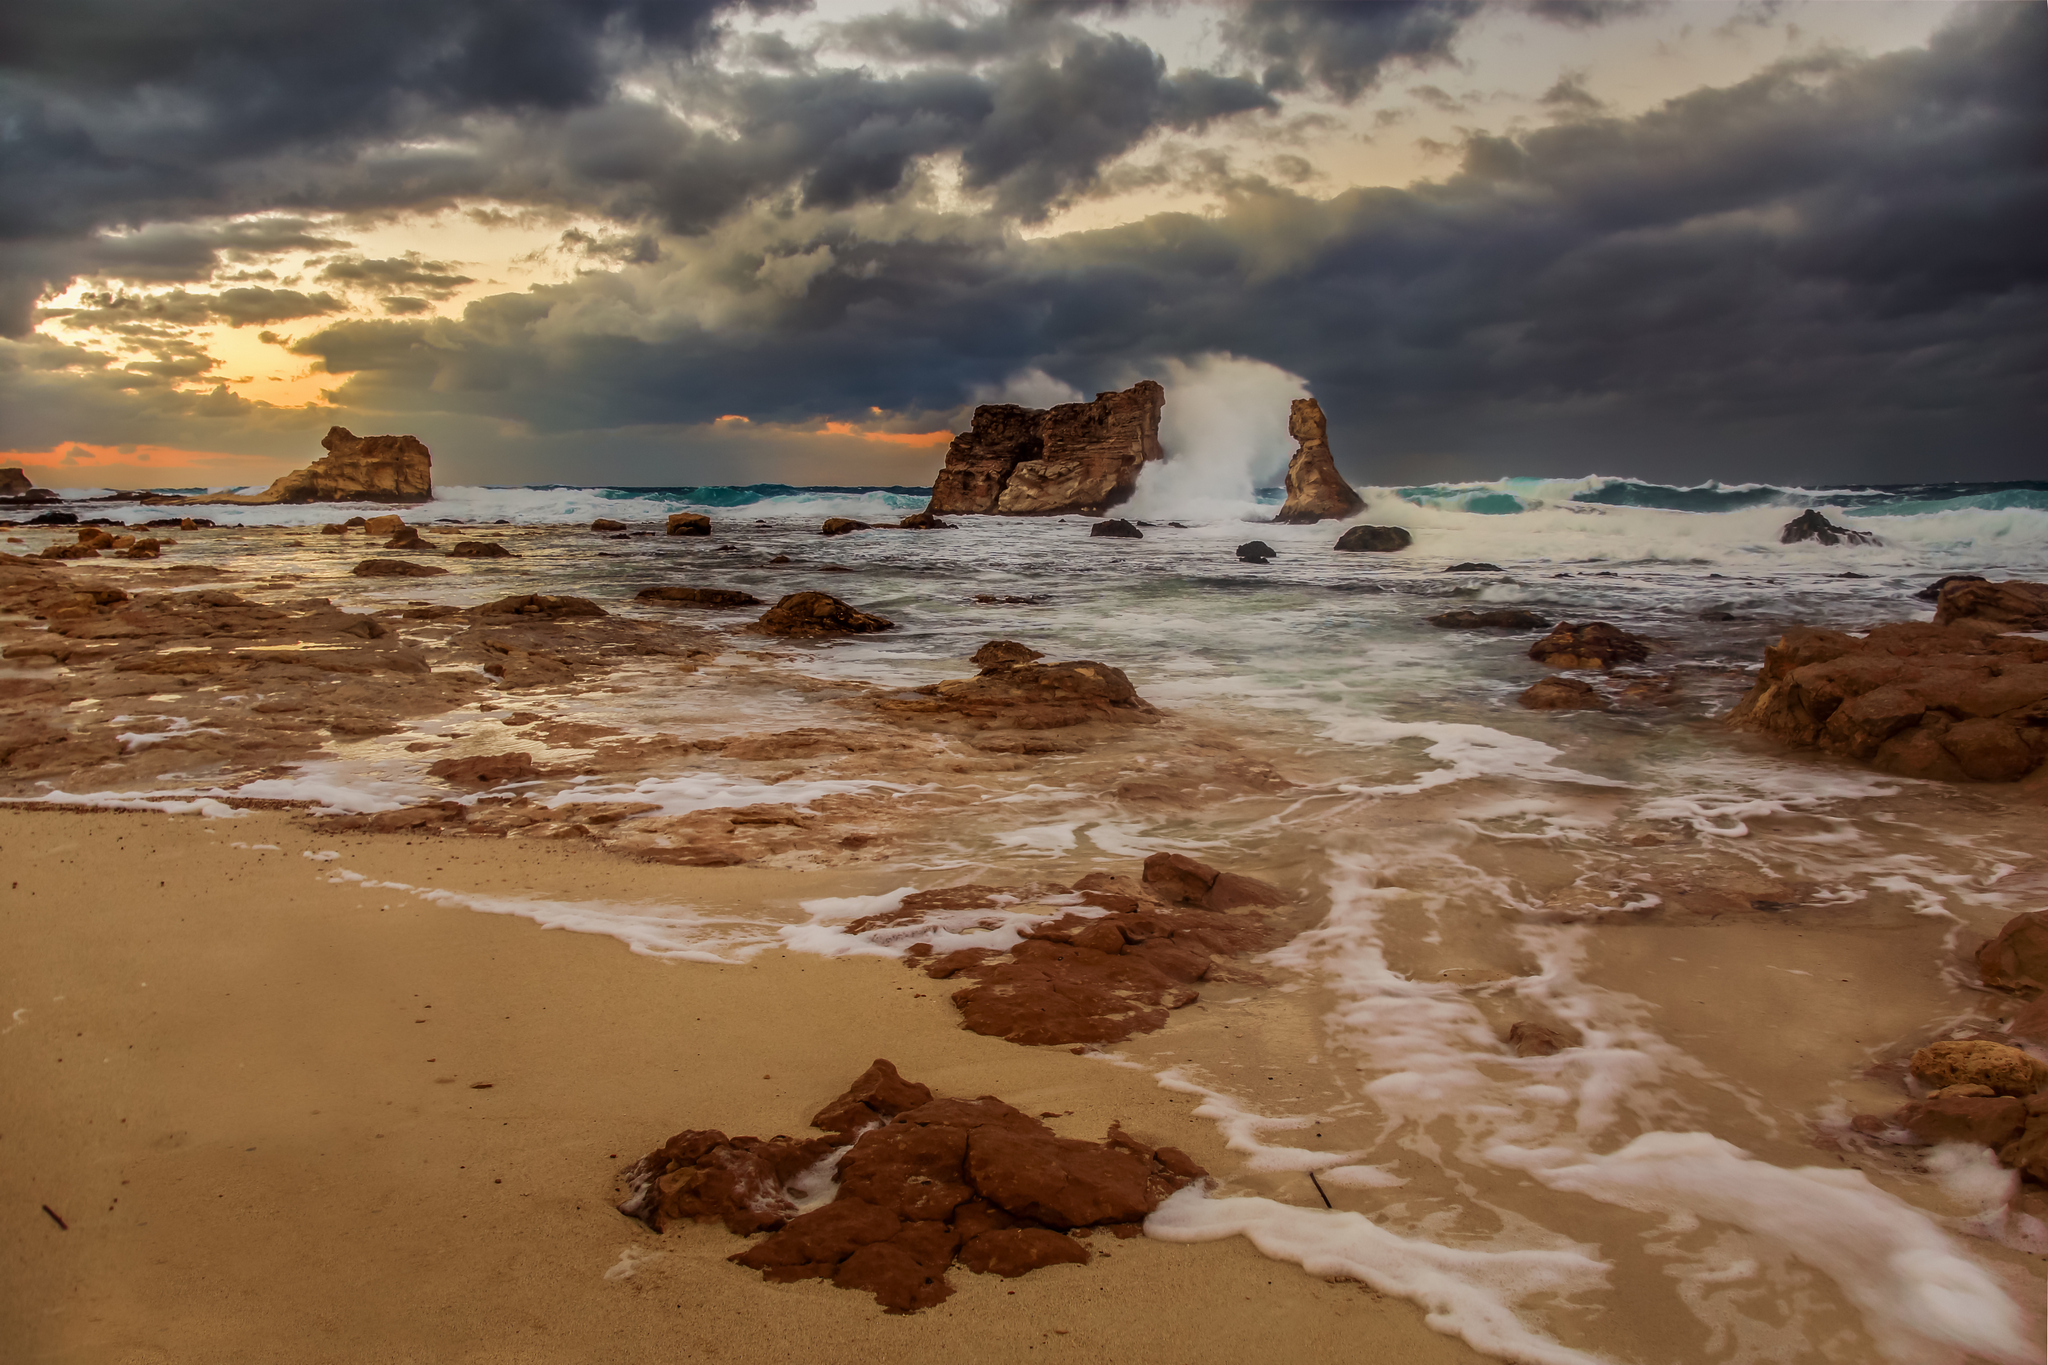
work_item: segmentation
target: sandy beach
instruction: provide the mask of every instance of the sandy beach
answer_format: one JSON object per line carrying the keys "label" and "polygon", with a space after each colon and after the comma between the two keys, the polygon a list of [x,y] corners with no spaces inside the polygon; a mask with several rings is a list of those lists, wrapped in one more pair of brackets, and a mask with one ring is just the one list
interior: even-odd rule
{"label": "sandy beach", "polygon": [[822,1283],[772,1285],[722,1259],[745,1244],[714,1224],[654,1233],[613,1211],[618,1169],[680,1127],[800,1134],[810,1113],[878,1055],[945,1094],[998,1094],[1071,1135],[1098,1139],[1111,1120],[1214,1166],[1228,1162],[1215,1129],[1144,1072],[966,1033],[938,990],[890,960],[764,954],[745,966],[659,962],[605,937],[546,932],[529,923],[327,879],[336,865],[381,879],[482,893],[689,900],[709,907],[868,889],[839,874],[636,865],[576,843],[313,837],[286,813],[231,818],[9,810],[0,814],[5,962],[0,968],[0,1183],[7,1191],[0,1335],[19,1362],[822,1360],[1133,1361],[1455,1361],[1480,1357],[1426,1328],[1414,1306],[1265,1259],[1240,1238],[1193,1247],[1095,1237],[1096,1262],[1010,1280],[955,1271],[956,1296],[909,1318]]}

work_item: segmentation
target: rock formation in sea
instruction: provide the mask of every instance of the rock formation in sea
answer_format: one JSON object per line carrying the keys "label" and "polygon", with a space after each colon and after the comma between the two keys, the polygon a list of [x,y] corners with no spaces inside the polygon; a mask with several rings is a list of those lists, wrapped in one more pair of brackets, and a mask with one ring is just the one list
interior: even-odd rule
{"label": "rock formation in sea", "polygon": [[1594,621],[1581,624],[1561,621],[1548,635],[1534,643],[1529,650],[1529,657],[1551,667],[1563,669],[1610,669],[1618,663],[1635,663],[1646,659],[1650,651],[1650,643],[1605,622]]}
{"label": "rock formation in sea", "polygon": [[1873,546],[1882,544],[1878,537],[1869,533],[1840,526],[1831,522],[1819,511],[1809,509],[1781,529],[1781,543],[1790,544],[1811,540],[1825,546],[1844,544],[1852,546]]}
{"label": "rock formation in sea", "polygon": [[1302,398],[1291,403],[1288,431],[1298,444],[1285,475],[1286,499],[1281,512],[1272,519],[1279,524],[1311,524],[1326,519],[1342,520],[1363,512],[1367,505],[1336,468],[1327,437],[1327,420],[1315,398]]}
{"label": "rock formation in sea", "polygon": [[1064,404],[1042,411],[1011,404],[982,405],[975,410],[970,430],[955,436],[935,481],[928,511],[933,514],[1051,515],[1099,512],[1129,500],[1143,466],[1164,457],[1157,435],[1165,390],[1156,381],[1144,380],[1124,391],[1100,393],[1093,402]]}
{"label": "rock formation in sea", "polygon": [[0,468],[0,499],[10,503],[30,503],[56,501],[59,495],[49,490],[35,486],[20,467]]}
{"label": "rock formation in sea", "polygon": [[146,499],[152,505],[230,504],[256,505],[345,502],[421,503],[432,499],[431,458],[428,448],[413,435],[356,436],[345,428],[332,426],[320,444],[330,453],[308,466],[280,477],[261,493],[252,495],[218,494]]}

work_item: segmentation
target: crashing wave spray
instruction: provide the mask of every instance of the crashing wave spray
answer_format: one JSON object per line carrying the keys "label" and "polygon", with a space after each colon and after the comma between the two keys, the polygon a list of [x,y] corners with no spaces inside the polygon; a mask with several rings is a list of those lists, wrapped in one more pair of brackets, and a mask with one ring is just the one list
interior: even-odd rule
{"label": "crashing wave spray", "polygon": [[1288,411],[1293,399],[1309,396],[1306,380],[1266,362],[1213,351],[1196,356],[1192,361],[1170,360],[1161,369],[1167,392],[1160,433],[1167,460],[1146,469],[1126,510],[1137,517],[1215,519],[1243,517],[1256,506],[1255,489],[1280,483],[1294,446],[1288,431]]}

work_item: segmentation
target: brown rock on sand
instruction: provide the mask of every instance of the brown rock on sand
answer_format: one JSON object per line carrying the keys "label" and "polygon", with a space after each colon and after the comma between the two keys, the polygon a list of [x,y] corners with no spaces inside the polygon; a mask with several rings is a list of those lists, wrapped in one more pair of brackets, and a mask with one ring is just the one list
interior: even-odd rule
{"label": "brown rock on sand", "polygon": [[1285,475],[1286,498],[1280,513],[1272,519],[1279,524],[1311,524],[1324,519],[1343,520],[1363,512],[1367,505],[1337,470],[1327,437],[1327,420],[1314,397],[1293,400],[1289,416],[1289,433],[1298,443]]}
{"label": "brown rock on sand", "polygon": [[1177,853],[1163,852],[1149,856],[1142,867],[1145,891],[1167,903],[1194,905],[1221,912],[1251,906],[1270,907],[1287,903],[1287,894],[1271,884],[1235,873],[1224,873],[1207,864]]}
{"label": "brown rock on sand", "polygon": [[[879,1060],[813,1121],[832,1135],[815,1139],[728,1137],[712,1129],[681,1132],[626,1173],[630,1193],[619,1209],[656,1229],[685,1218],[722,1221],[734,1232],[771,1234],[729,1258],[777,1283],[826,1278],[838,1287],[869,1292],[888,1312],[907,1313],[942,1302],[953,1292],[945,1274],[956,1257],[974,1272],[1014,1276],[1058,1264],[1087,1264],[1090,1253],[1059,1229],[1081,1226],[1131,1227],[1173,1191],[1205,1174],[1180,1151],[1146,1146],[1114,1127],[1103,1144],[1060,1138],[1042,1124],[992,1096],[972,1101],[932,1098],[929,1089],[904,1080],[889,1061]],[[799,1214],[789,1185],[836,1151],[838,1190],[832,1202]]]}
{"label": "brown rock on sand", "polygon": [[894,629],[894,623],[877,615],[862,611],[824,593],[809,591],[786,595],[759,618],[754,629],[766,634],[801,637],[835,634],[868,633]]}
{"label": "brown rock on sand", "polygon": [[679,586],[651,586],[636,593],[636,600],[712,608],[723,608],[758,605],[762,600],[743,591]]}
{"label": "brown rock on sand", "polygon": [[2048,911],[2030,911],[2014,916],[1975,954],[1981,979],[1988,986],[2005,990],[2048,989]]}
{"label": "brown rock on sand", "polygon": [[1912,1075],[1936,1089],[1959,1085],[1981,1085],[2003,1095],[2024,1096],[2033,1094],[2048,1077],[2048,1067],[2017,1047],[1981,1040],[1936,1042],[1913,1053],[1910,1064]]}
{"label": "brown rock on sand", "polygon": [[1530,646],[1529,657],[1548,666],[1563,669],[1610,669],[1618,663],[1643,661],[1650,653],[1649,643],[1608,623],[1595,621],[1579,625],[1561,621],[1550,633]]}
{"label": "brown rock on sand", "polygon": [[1553,677],[1540,680],[1517,697],[1520,706],[1534,710],[1582,709],[1592,710],[1607,710],[1611,704],[1598,690],[1583,680],[1565,677]]}
{"label": "brown rock on sand", "polygon": [[447,569],[392,559],[373,559],[360,562],[351,572],[356,577],[426,577],[444,575],[451,572]]}

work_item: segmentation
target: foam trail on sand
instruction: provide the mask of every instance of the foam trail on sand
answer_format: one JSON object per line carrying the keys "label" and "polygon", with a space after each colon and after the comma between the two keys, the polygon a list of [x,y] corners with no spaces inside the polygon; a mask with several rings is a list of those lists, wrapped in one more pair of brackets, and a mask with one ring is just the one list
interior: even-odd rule
{"label": "foam trail on sand", "polygon": [[1172,1242],[1207,1242],[1241,1234],[1269,1258],[1294,1262],[1312,1275],[1355,1279],[1381,1292],[1409,1299],[1424,1308],[1426,1325],[1499,1359],[1533,1365],[1608,1365],[1607,1358],[1568,1347],[1527,1326],[1515,1312],[1517,1302],[1535,1295],[1567,1295],[1601,1287],[1609,1266],[1583,1250],[1495,1250],[1448,1247],[1395,1234],[1356,1213],[1297,1207],[1258,1197],[1209,1199],[1192,1186],[1169,1197],[1145,1222],[1146,1235]]}
{"label": "foam trail on sand", "polygon": [[1643,1211],[1687,1215],[1732,1224],[1784,1246],[1802,1261],[1828,1274],[1863,1314],[1880,1352],[1901,1365],[1935,1361],[1958,1349],[2003,1362],[2039,1361],[2024,1316],[1991,1273],[1970,1261],[1922,1212],[1871,1184],[1864,1172],[1811,1166],[1789,1170],[1752,1159],[1738,1148],[1706,1133],[1651,1132],[1606,1155],[1584,1156],[1559,1149],[1525,1150],[1503,1145],[1492,1153],[1497,1164],[1523,1169],[1552,1188]]}
{"label": "foam trail on sand", "polygon": [[391,881],[374,880],[344,869],[330,873],[330,880],[404,892],[433,903],[472,911],[529,919],[543,928],[609,936],[625,944],[636,954],[669,960],[731,965],[744,962],[776,943],[773,921],[707,915],[687,907],[646,907],[598,901],[571,901],[469,894]]}

